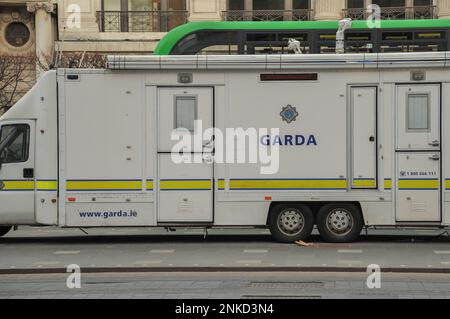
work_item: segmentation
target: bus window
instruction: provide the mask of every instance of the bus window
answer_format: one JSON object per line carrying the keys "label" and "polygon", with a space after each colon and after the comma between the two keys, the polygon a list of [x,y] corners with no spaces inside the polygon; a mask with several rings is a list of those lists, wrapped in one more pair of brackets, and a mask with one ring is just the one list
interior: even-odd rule
{"label": "bus window", "polygon": [[382,32],[382,40],[385,41],[409,41],[413,39],[413,33],[411,32],[400,32],[388,31],[386,32]]}
{"label": "bus window", "polygon": [[362,43],[357,43],[347,42],[345,46],[345,52],[348,53],[373,53],[373,45],[370,43],[360,44]]}
{"label": "bus window", "polygon": [[250,33],[248,34],[247,35],[247,41],[250,42],[260,42],[265,41],[263,42],[272,41],[276,41],[276,34],[272,33]]}
{"label": "bus window", "polygon": [[198,54],[203,55],[237,55],[238,53],[238,46],[236,45],[215,45],[213,46],[207,47],[198,52]]}
{"label": "bus window", "polygon": [[322,54],[332,54],[336,53],[336,49],[335,45],[321,45],[319,48],[319,52]]}
{"label": "bus window", "polygon": [[289,39],[294,39],[300,41],[301,43],[303,42],[307,42],[308,40],[308,33],[281,33],[278,35],[278,39],[279,41],[288,43]]}

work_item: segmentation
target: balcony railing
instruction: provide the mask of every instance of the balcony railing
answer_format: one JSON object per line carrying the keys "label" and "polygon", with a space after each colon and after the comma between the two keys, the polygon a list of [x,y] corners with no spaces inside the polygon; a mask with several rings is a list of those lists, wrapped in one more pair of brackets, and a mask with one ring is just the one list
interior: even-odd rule
{"label": "balcony railing", "polygon": [[300,9],[296,10],[236,10],[222,11],[222,19],[225,21],[307,21],[312,20],[313,16],[313,10],[307,9]]}
{"label": "balcony railing", "polygon": [[[382,7],[380,19],[385,20],[417,19],[432,19],[437,17],[437,11],[436,6],[415,6],[413,7]],[[343,16],[349,18],[356,20],[365,20],[369,18],[372,14],[372,12],[368,12],[366,8],[353,8],[349,9],[343,9]]]}
{"label": "balcony railing", "polygon": [[97,11],[97,17],[99,24],[100,32],[166,32],[178,26],[187,22],[188,15],[188,11]]}

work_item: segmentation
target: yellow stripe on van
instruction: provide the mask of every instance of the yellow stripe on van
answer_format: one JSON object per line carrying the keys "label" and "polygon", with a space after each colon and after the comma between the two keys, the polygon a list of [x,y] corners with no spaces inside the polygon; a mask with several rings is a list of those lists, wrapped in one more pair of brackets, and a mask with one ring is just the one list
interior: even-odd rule
{"label": "yellow stripe on van", "polygon": [[152,180],[147,180],[146,183],[146,189],[149,190],[154,190],[154,181]]}
{"label": "yellow stripe on van", "polygon": [[142,190],[142,180],[117,180],[99,181],[91,180],[93,181],[79,180],[71,180],[66,182],[66,189],[69,191],[129,191],[127,190],[135,191]]}
{"label": "yellow stripe on van", "polygon": [[226,185],[225,180],[221,179],[219,179],[218,182],[218,189],[223,190],[225,189]]}
{"label": "yellow stripe on van", "polygon": [[429,180],[421,179],[411,179],[405,180],[407,179],[402,179],[398,181],[399,185],[398,186],[400,190],[416,190],[414,189],[421,190],[435,190],[439,189],[439,184],[440,184],[438,179]]}
{"label": "yellow stripe on van", "polygon": [[356,179],[358,180],[353,180],[353,187],[358,187],[362,188],[364,187],[368,188],[372,188],[376,187],[376,180],[374,179]]}
{"label": "yellow stripe on van", "polygon": [[56,191],[58,188],[58,183],[56,180],[52,181],[39,181],[38,179],[37,184],[37,189],[39,190],[43,190]]}
{"label": "yellow stripe on van", "polygon": [[160,189],[164,191],[164,190],[168,191],[169,190],[211,190],[212,188],[212,181],[210,180],[161,180],[160,183]]}
{"label": "yellow stripe on van", "polygon": [[27,180],[13,181],[9,180],[11,181],[1,181],[4,185],[4,186],[1,191],[23,191],[34,190],[35,188],[35,182],[32,180]]}
{"label": "yellow stripe on van", "polygon": [[445,186],[446,190],[450,190],[450,179],[447,179],[445,183]]}
{"label": "yellow stripe on van", "polygon": [[391,190],[393,186],[392,179],[385,179],[384,182],[384,189],[386,189]]}
{"label": "yellow stripe on van", "polygon": [[233,190],[262,190],[266,189],[271,190],[301,189],[338,190],[343,190],[347,189],[347,181],[344,179],[309,179],[307,180],[230,180],[230,189]]}

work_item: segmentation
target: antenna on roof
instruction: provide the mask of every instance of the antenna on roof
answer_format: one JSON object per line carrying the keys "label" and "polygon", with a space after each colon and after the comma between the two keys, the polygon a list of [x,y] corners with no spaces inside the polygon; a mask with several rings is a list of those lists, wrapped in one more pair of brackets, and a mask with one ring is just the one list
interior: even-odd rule
{"label": "antenna on roof", "polygon": [[344,43],[345,37],[345,31],[348,29],[352,28],[352,19],[348,18],[344,19],[339,21],[339,28],[336,34],[336,54],[341,54],[345,53],[345,41]]}

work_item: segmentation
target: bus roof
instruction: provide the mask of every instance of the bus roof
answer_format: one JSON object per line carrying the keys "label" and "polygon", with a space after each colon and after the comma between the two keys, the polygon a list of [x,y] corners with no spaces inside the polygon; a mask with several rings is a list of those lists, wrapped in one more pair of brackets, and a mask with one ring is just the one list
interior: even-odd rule
{"label": "bus roof", "polygon": [[[191,22],[180,26],[170,31],[159,43],[154,53],[156,55],[169,55],[178,42],[194,32],[204,30],[217,30],[215,31],[225,30],[229,31],[236,30],[248,30],[250,31],[257,30],[338,30],[338,21],[283,21],[255,22],[251,21],[247,22],[220,22],[206,21],[204,22]],[[431,28],[450,28],[450,19],[424,19],[422,20],[380,20],[381,24],[380,28],[385,29],[401,29],[416,28],[420,29]],[[368,25],[368,21],[362,20],[355,20],[351,29],[371,29]]]}

